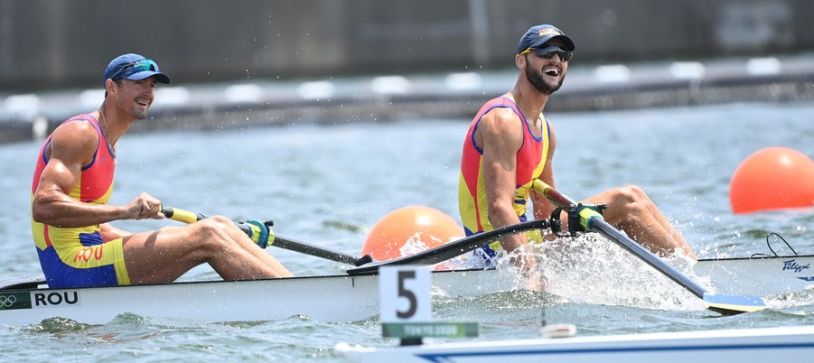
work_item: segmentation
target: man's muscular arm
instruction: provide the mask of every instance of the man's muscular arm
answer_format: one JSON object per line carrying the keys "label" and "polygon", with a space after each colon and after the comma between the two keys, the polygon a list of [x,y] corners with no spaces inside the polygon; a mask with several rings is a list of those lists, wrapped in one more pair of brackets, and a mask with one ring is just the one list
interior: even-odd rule
{"label": "man's muscular arm", "polygon": [[[545,167],[539,178],[548,185],[549,185],[555,188],[553,165],[553,158],[556,148],[556,139],[553,127],[549,127],[550,132],[549,137],[549,144]],[[548,200],[545,196],[532,189],[531,192],[531,197],[533,205],[534,219],[548,219],[555,208],[554,204]]]}
{"label": "man's muscular arm", "polygon": [[70,193],[81,176],[81,168],[91,160],[99,142],[97,132],[90,124],[82,122],[72,122],[59,127],[51,136],[49,161],[41,175],[37,190],[34,193],[32,205],[32,217],[36,222],[62,227],[79,227],[95,225],[121,219],[152,218],[157,211],[157,207],[152,206],[154,198],[143,193],[125,206],[100,205],[80,202],[70,197]]}
{"label": "man's muscular arm", "polygon": [[[494,228],[499,228],[516,224],[520,222],[513,206],[516,188],[516,154],[522,144],[523,136],[522,121],[509,109],[495,109],[485,115],[479,124],[475,140],[483,147],[483,159],[485,190],[488,202],[488,217]],[[508,253],[521,246],[527,242],[523,234],[513,234],[501,239],[502,246]]]}

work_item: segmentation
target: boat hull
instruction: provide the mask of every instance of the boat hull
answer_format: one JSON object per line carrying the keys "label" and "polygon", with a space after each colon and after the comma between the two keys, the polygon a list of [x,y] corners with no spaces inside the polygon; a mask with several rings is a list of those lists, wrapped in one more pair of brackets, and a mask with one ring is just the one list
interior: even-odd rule
{"label": "boat hull", "polygon": [[[52,289],[42,286],[0,290],[0,324],[15,325],[36,324],[47,318],[62,317],[89,324],[103,324],[124,313],[131,313],[146,317],[202,321],[257,321],[280,320],[300,315],[326,322],[365,320],[378,314],[378,275],[334,275],[246,281],[206,281],[153,285],[68,289]],[[814,262],[814,256],[797,256],[747,259],[701,260],[695,266],[697,276],[707,276],[714,282],[719,293],[752,296],[773,296],[778,294],[798,292],[814,286],[814,273],[809,268]],[[447,296],[479,296],[524,288],[510,269],[495,270],[439,271],[433,273],[433,288]]]}
{"label": "boat hull", "polygon": [[[110,321],[120,314],[129,313],[152,318],[202,321],[261,321],[280,320],[302,315],[321,321],[357,321],[370,318],[378,314],[378,275],[349,276],[336,275],[247,281],[223,281],[191,282],[168,284],[68,289],[54,289],[42,288],[0,291],[0,323],[11,325],[36,324],[47,318],[60,317],[91,324],[102,324]],[[513,288],[510,273],[480,270],[439,272],[434,273],[434,287],[451,296],[475,296],[494,292],[507,291]]]}
{"label": "boat hull", "polygon": [[701,260],[693,267],[697,276],[708,277],[713,282],[718,293],[732,295],[759,296],[764,297],[796,292],[814,287],[814,255],[804,256],[769,257],[761,258],[735,258],[715,260]]}

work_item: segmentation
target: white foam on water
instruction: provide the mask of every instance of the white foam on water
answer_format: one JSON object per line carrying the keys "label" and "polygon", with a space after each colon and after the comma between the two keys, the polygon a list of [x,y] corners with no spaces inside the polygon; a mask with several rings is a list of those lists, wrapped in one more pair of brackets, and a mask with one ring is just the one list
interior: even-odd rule
{"label": "white foam on water", "polygon": [[[485,268],[481,257],[473,257],[471,253],[466,253],[439,263],[433,266],[433,270],[447,270],[470,269],[481,269]],[[431,248],[423,241],[421,232],[417,232],[409,238],[399,250],[401,257],[411,256]],[[460,236],[451,237],[446,241],[431,235],[428,237],[433,241],[435,245],[439,245],[459,240],[464,237]]]}
{"label": "white foam on water", "polygon": [[429,249],[425,242],[421,241],[421,232],[417,232],[408,239],[402,246],[399,250],[401,257],[404,257],[416,254]]}
{"label": "white foam on water", "polygon": [[803,311],[795,312],[793,308],[797,307],[810,306],[814,303],[814,286],[809,286],[801,291],[785,293],[769,297],[764,297],[764,302],[770,309],[777,310],[786,310],[786,312],[793,314],[800,314],[802,317],[808,315]]}
{"label": "white foam on water", "polygon": [[[629,306],[641,308],[671,310],[704,310],[705,306],[701,300],[673,281],[614,243],[597,234],[581,234],[575,238],[565,237],[539,244],[529,245],[510,254],[499,253],[496,260],[497,269],[514,273],[514,289],[541,290],[577,303]],[[696,276],[692,268],[695,262],[679,253],[664,260],[703,286],[711,293],[715,292],[708,278]],[[461,269],[482,267],[482,258],[468,253],[435,265],[435,269]],[[401,256],[411,255],[429,249],[421,239],[421,233],[415,233],[400,249]],[[512,260],[522,260],[530,255],[536,262],[536,267],[527,273]]]}
{"label": "white foam on water", "polygon": [[[534,273],[539,274],[545,292],[557,295],[578,303],[631,306],[640,308],[674,310],[701,310],[705,308],[700,300],[682,287],[620,247],[605,238],[595,234],[584,234],[574,238],[561,238],[541,244],[528,246],[522,254],[533,254],[537,264]],[[665,261],[706,287],[710,285],[708,281],[693,274],[691,259],[677,255]],[[499,256],[498,268],[509,268],[509,256]]]}

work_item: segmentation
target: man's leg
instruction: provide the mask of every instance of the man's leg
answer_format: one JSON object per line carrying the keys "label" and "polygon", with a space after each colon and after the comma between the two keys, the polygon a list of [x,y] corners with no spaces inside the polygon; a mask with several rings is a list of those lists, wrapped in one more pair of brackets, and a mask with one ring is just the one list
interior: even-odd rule
{"label": "man's leg", "polygon": [[131,283],[135,284],[172,282],[190,269],[202,263],[208,263],[224,280],[235,280],[285,277],[291,276],[290,272],[275,259],[252,241],[229,220],[223,217],[213,217],[184,227],[166,227],[159,230],[134,234],[123,239],[124,257]]}
{"label": "man's leg", "polygon": [[586,200],[590,203],[604,203],[609,206],[604,212],[604,218],[611,224],[624,231],[632,238],[655,253],[663,256],[671,254],[677,249],[681,249],[684,254],[692,258],[697,258],[694,252],[684,239],[680,232],[666,219],[642,189],[636,186],[626,186],[605,191]]}

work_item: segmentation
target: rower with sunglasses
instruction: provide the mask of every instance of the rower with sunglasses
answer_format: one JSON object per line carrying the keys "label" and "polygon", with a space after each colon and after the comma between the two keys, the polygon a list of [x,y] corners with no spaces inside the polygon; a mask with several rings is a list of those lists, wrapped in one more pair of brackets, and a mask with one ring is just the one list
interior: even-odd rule
{"label": "rower with sunglasses", "polygon": [[53,131],[40,149],[32,185],[32,234],[46,280],[50,288],[68,288],[172,282],[190,269],[206,262],[224,279],[229,280],[291,276],[284,267],[226,218],[214,217],[181,227],[167,227],[154,231],[130,233],[109,225],[113,220],[162,219],[161,201],[144,192],[125,205],[108,205],[113,186],[117,142],[133,124],[145,119],[153,102],[158,83],[170,83],[169,77],[160,71],[157,62],[136,54],[125,54],[111,60],[104,73],[105,98],[98,110],[69,118]]}
{"label": "rower with sunglasses", "polygon": [[[473,119],[464,140],[459,181],[459,211],[467,236],[527,221],[526,203],[530,199],[533,204],[533,219],[548,219],[556,207],[549,201],[531,189],[536,178],[555,188],[552,161],[556,145],[554,128],[544,114],[544,109],[549,99],[562,85],[575,49],[575,43],[554,25],[542,24],[530,28],[520,39],[514,59],[519,73],[514,89],[485,103]],[[662,255],[672,254],[676,250],[694,259],[694,252],[681,235],[659,211],[643,190],[635,186],[626,186],[605,191],[587,199],[584,203],[608,205],[603,217],[653,252]],[[494,258],[499,250],[510,252],[525,245],[531,240],[541,242],[543,238],[539,235],[513,234],[476,250],[471,267],[489,267],[494,265]],[[526,265],[528,271],[536,262],[528,254],[514,262]],[[561,218],[564,230],[567,230],[567,218]]]}

